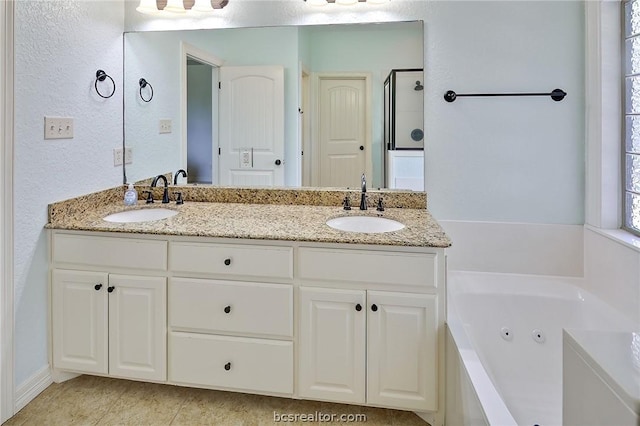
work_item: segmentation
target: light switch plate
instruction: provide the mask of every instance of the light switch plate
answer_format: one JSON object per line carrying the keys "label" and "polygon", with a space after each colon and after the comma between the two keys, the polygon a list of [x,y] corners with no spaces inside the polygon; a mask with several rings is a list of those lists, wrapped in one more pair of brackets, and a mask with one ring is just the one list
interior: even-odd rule
{"label": "light switch plate", "polygon": [[72,139],[74,136],[74,127],[73,118],[69,117],[52,117],[44,116],[44,139]]}

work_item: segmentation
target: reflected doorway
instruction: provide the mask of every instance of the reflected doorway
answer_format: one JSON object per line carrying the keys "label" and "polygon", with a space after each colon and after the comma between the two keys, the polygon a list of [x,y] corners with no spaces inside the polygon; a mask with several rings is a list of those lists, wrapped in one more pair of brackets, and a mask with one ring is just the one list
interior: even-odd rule
{"label": "reflected doorway", "polygon": [[214,89],[217,78],[217,69],[206,63],[201,62],[196,59],[188,57],[187,62],[187,164],[188,182],[207,184],[213,184],[213,176],[217,175],[214,157],[214,146],[216,146],[213,133],[217,126],[214,126]]}
{"label": "reflected doorway", "polygon": [[181,115],[182,129],[181,167],[188,172],[187,183],[218,184],[218,101],[219,69],[223,61],[210,53],[183,42],[181,46],[182,66]]}

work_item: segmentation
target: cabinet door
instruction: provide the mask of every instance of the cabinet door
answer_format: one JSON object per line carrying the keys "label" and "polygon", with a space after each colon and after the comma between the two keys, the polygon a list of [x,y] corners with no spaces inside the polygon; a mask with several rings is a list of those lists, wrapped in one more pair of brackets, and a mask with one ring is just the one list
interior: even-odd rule
{"label": "cabinet door", "polygon": [[107,370],[108,326],[107,293],[108,277],[107,273],[64,270],[54,270],[52,277],[52,330],[53,364],[54,368],[73,370],[81,372],[106,374]]}
{"label": "cabinet door", "polygon": [[162,381],[166,379],[166,277],[153,277],[109,275],[109,340],[109,371],[110,375],[119,377]]}
{"label": "cabinet door", "polygon": [[365,335],[366,319],[365,304],[366,292],[360,291],[300,288],[299,372],[299,396],[310,398],[342,402],[365,403]]}
{"label": "cabinet door", "polygon": [[433,411],[437,410],[437,311],[436,296],[430,295],[369,291],[367,299],[368,344],[367,353],[368,368],[367,377],[367,402],[373,404],[420,411],[424,410]]}

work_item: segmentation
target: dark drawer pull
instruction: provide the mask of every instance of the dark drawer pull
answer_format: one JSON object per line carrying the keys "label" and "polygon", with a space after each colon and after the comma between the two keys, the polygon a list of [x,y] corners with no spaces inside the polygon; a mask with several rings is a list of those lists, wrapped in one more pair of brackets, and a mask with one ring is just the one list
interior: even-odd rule
{"label": "dark drawer pull", "polygon": [[113,286],[109,286],[107,289],[108,292],[110,293],[114,291],[115,287]]}
{"label": "dark drawer pull", "polygon": [[225,364],[224,367],[225,370],[228,371],[231,369],[231,362],[229,362]]}
{"label": "dark drawer pull", "polygon": [[361,304],[356,304],[355,309],[357,309],[355,310],[359,312],[363,309],[362,308]]}
{"label": "dark drawer pull", "polygon": [[104,284],[98,283],[100,284],[96,284],[94,287],[95,290],[97,291],[101,289],[103,285]]}
{"label": "dark drawer pull", "polygon": [[227,267],[228,266],[231,264],[231,260],[232,259],[228,258],[224,260],[224,263]]}
{"label": "dark drawer pull", "polygon": [[378,308],[376,304],[373,304],[371,307],[372,311],[375,312],[379,309]]}
{"label": "dark drawer pull", "polygon": [[224,312],[228,314],[231,312],[231,306],[227,306],[224,308]]}

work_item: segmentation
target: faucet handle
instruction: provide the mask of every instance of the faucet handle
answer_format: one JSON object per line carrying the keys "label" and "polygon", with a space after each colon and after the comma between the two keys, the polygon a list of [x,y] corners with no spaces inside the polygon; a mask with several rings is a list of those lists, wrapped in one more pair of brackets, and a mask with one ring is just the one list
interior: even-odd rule
{"label": "faucet handle", "polygon": [[376,210],[379,211],[384,211],[384,206],[383,199],[381,196],[378,201],[377,207]]}
{"label": "faucet handle", "polygon": [[346,210],[351,210],[351,205],[350,200],[347,194],[344,199],[342,203],[344,207],[343,209]]}
{"label": "faucet handle", "polygon": [[179,192],[173,192],[174,195],[176,195],[176,204],[179,205],[184,204],[184,201],[182,193],[182,192],[177,191]]}
{"label": "faucet handle", "polygon": [[152,191],[148,190],[144,190],[146,191],[142,191],[143,196],[145,193],[148,194],[146,201],[146,204],[149,204],[154,203],[153,196],[153,195]]}

